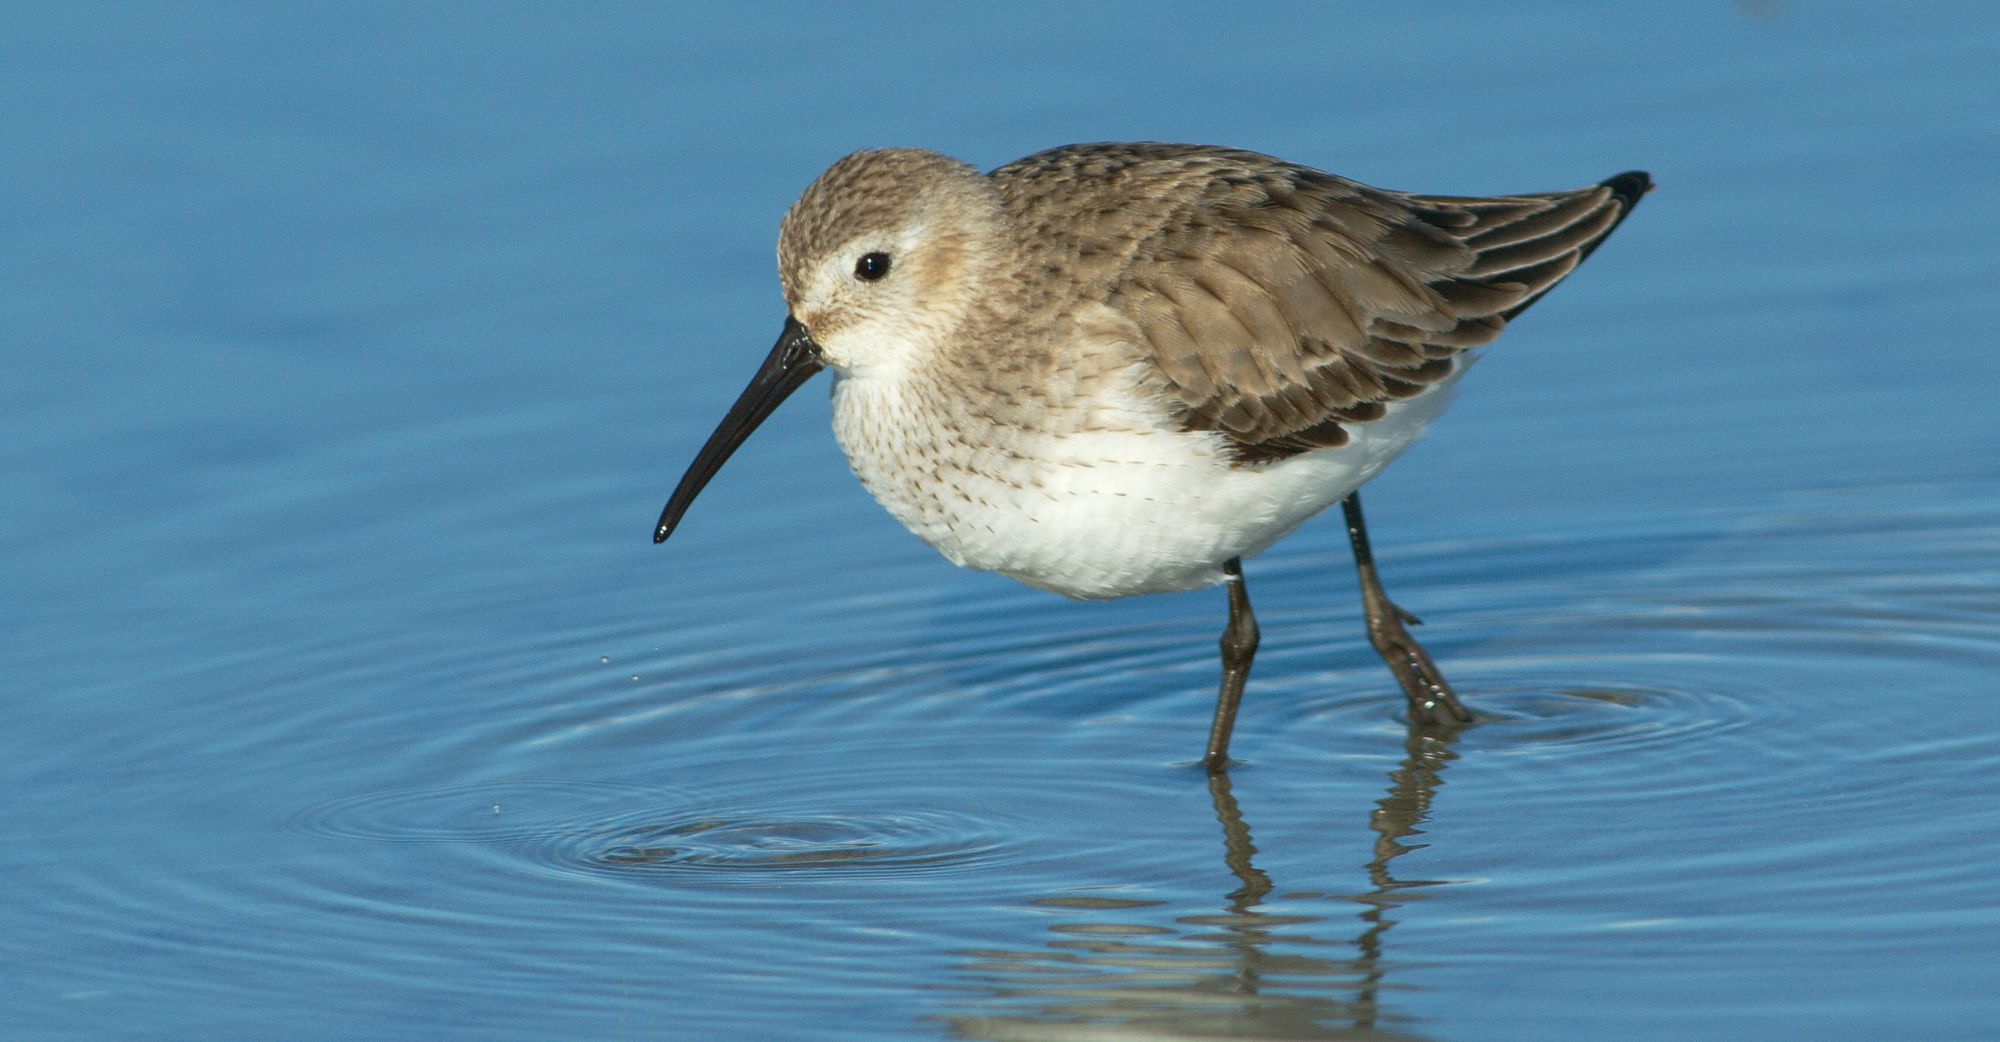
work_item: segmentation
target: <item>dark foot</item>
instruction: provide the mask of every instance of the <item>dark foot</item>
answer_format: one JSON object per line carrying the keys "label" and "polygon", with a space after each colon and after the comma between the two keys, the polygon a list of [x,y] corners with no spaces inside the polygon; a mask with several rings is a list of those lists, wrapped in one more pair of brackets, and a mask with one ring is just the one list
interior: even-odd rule
{"label": "dark foot", "polygon": [[1358,494],[1353,492],[1342,502],[1360,583],[1364,613],[1371,642],[1398,681],[1408,699],[1413,724],[1450,725],[1469,723],[1471,718],[1425,650],[1407,631],[1405,624],[1420,624],[1420,619],[1391,602],[1384,591],[1372,556]]}
{"label": "dark foot", "polygon": [[1426,651],[1407,630],[1404,622],[1417,623],[1415,618],[1384,598],[1379,605],[1365,605],[1370,640],[1402,688],[1409,702],[1411,718],[1414,723],[1437,725],[1468,723],[1472,719]]}

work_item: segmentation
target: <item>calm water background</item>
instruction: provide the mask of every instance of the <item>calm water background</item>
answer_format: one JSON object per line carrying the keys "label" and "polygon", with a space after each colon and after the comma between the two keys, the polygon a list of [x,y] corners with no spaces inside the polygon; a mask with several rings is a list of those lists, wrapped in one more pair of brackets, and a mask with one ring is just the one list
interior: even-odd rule
{"label": "calm water background", "polygon": [[[2000,9],[1989,5],[1633,3],[1506,13],[1503,5],[1365,10],[1128,4],[963,10],[468,5],[13,5],[0,15],[0,496],[0,785],[0,1038],[787,1038],[1977,1039],[2000,1028],[2000,405]],[[1364,643],[1339,525],[1320,521],[1249,567],[1266,635],[1226,787],[1193,769],[1212,701],[1218,592],[1077,605],[946,566],[875,508],[843,469],[819,392],[800,395],[739,456],[666,549],[645,537],[670,485],[782,321],[770,252],[782,208],[830,160],[861,145],[926,144],[988,167],[1053,143],[1130,137],[1249,146],[1392,187],[1465,193],[1564,188],[1645,166],[1662,186],[1582,273],[1509,331],[1430,438],[1371,487],[1369,506],[1388,582],[1483,720],[1451,740],[1405,732],[1392,682]]]}

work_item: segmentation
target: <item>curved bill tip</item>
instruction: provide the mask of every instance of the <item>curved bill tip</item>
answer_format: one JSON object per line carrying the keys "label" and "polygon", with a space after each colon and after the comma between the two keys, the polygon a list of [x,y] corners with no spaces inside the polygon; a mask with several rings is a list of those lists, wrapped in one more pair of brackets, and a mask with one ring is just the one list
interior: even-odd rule
{"label": "curved bill tip", "polygon": [[738,447],[795,390],[825,366],[819,348],[803,325],[789,316],[773,348],[747,386],[706,441],[667,502],[654,529],[653,543],[662,543],[670,536],[693,501]]}

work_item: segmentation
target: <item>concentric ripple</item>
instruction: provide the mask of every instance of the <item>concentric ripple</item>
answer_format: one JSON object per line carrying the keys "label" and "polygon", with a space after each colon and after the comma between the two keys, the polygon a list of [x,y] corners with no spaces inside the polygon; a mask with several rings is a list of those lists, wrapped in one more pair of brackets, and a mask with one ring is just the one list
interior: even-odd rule
{"label": "concentric ripple", "polygon": [[992,856],[1003,847],[1001,835],[988,823],[958,814],[920,811],[903,813],[809,814],[754,814],[640,822],[548,837],[536,852],[548,864],[598,872],[675,874],[828,872],[849,876],[878,875],[969,864]]}
{"label": "concentric ripple", "polygon": [[302,810],[287,823],[296,832],[339,839],[389,843],[471,844],[508,851],[535,865],[560,871],[621,875],[773,875],[807,872],[853,878],[930,871],[990,860],[1003,849],[1005,832],[997,822],[944,810],[859,807],[845,813],[821,804],[773,803],[771,794],[673,789],[613,782],[514,780],[387,790],[328,802]]}
{"label": "concentric ripple", "polygon": [[1564,756],[1587,748],[1632,749],[1692,741],[1749,727],[1760,718],[1757,709],[1746,699],[1712,689],[1679,689],[1605,685],[1586,688],[1482,688],[1476,718],[1483,742],[1514,751]]}
{"label": "concentric ripple", "polygon": [[684,794],[643,785],[575,780],[504,780],[492,782],[395,789],[348,797],[310,807],[296,814],[288,824],[295,830],[329,837],[396,843],[455,842],[492,843],[527,840],[570,829],[599,816],[625,808],[685,803]]}
{"label": "concentric ripple", "polygon": [[[1685,689],[1605,684],[1570,687],[1538,687],[1521,683],[1461,684],[1473,699],[1474,722],[1467,738],[1508,753],[1554,756],[1574,755],[1597,749],[1636,749],[1697,740],[1755,725],[1761,714],[1752,700],[1713,689]],[[1402,698],[1393,691],[1346,695],[1301,714],[1289,727],[1338,734],[1404,729]]]}

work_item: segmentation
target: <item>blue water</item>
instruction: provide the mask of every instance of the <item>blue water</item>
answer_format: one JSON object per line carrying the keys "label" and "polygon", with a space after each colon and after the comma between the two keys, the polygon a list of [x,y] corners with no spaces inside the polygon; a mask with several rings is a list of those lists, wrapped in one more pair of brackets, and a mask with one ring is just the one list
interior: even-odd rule
{"label": "blue water", "polygon": [[[1990,1039],[2000,1024],[2000,349],[2000,17],[1991,6],[1810,4],[1240,8],[1123,4],[922,10],[884,4],[742,12],[657,5],[15,5],[0,15],[0,359],[0,666],[6,712],[0,734],[0,1039],[855,1038]],[[661,501],[783,321],[771,250],[782,208],[832,158],[863,145],[924,144],[988,167],[1056,143],[1134,137],[1253,147],[1387,186],[1458,194],[1565,188],[1642,166],[1662,185],[1602,251],[1494,347],[1431,437],[1369,488],[1370,517],[1387,583],[1482,721],[1454,737],[1407,731],[1393,683],[1364,641],[1340,525],[1322,520],[1247,567],[1265,637],[1224,783],[1195,768],[1213,694],[1222,600],[1214,591],[1085,606],[949,567],[887,519],[844,472],[820,393],[801,393],[737,457],[665,548],[646,540]]]}

